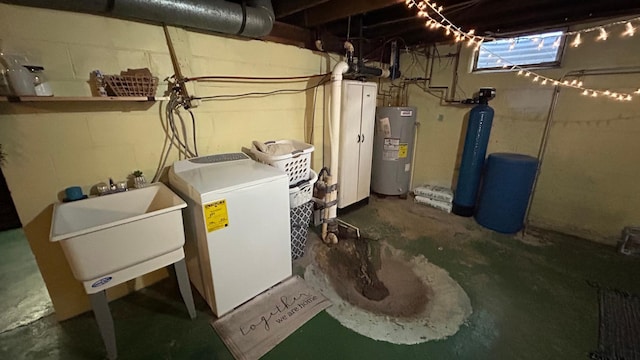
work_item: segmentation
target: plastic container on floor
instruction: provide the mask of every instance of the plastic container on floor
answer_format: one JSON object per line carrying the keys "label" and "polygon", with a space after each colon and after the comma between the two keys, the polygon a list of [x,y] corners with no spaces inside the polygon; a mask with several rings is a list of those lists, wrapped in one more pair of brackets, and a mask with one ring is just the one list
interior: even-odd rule
{"label": "plastic container on floor", "polygon": [[487,159],[486,168],[475,217],[476,221],[484,227],[503,233],[515,233],[522,229],[525,214],[536,172],[538,163],[537,159],[527,155],[508,153],[493,153]]}

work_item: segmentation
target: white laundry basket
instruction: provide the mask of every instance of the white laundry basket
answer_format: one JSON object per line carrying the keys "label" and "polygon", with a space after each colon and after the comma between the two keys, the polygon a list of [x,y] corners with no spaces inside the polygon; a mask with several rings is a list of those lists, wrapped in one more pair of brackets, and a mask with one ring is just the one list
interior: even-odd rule
{"label": "white laundry basket", "polygon": [[307,181],[301,184],[289,188],[289,196],[290,208],[295,208],[300,206],[305,203],[309,202],[312,198],[314,185],[318,178],[317,174],[311,169],[309,172],[309,177]]}
{"label": "white laundry basket", "polygon": [[270,155],[253,148],[249,149],[243,148],[243,151],[248,150],[252,156],[258,161],[278,168],[286,172],[289,177],[289,184],[294,185],[309,178],[309,174],[311,161],[311,154],[314,150],[314,146],[297,140],[279,140],[277,141],[269,141],[264,143],[265,145],[274,144],[289,144],[295,149],[291,153],[282,155]]}

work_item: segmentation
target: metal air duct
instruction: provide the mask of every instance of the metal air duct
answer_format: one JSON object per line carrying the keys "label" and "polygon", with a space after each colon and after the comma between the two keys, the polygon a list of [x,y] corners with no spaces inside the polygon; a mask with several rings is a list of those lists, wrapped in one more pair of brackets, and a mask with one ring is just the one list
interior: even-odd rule
{"label": "metal air duct", "polygon": [[271,31],[275,17],[270,0],[243,0],[240,4],[222,0],[77,0],[0,0],[3,3],[101,15],[131,20],[140,20],[148,22],[159,23],[215,32],[240,35],[248,37],[260,37],[268,35]]}

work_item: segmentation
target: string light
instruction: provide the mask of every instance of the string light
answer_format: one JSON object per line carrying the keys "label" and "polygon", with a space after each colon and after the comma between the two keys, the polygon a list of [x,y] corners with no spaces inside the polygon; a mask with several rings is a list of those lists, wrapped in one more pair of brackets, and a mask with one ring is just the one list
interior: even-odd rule
{"label": "string light", "polygon": [[[456,30],[463,32],[462,29],[456,26],[442,14],[444,7],[438,5],[434,2],[430,0],[405,0],[405,4],[410,8],[417,7],[419,16],[441,19],[435,21],[441,25],[436,25],[437,28],[443,27]],[[563,37],[572,35],[583,34],[597,31],[601,35],[596,39],[601,40],[606,40],[608,33],[605,38],[602,36],[605,29],[622,24],[624,24],[626,29],[623,35],[628,36],[634,36],[636,29],[631,22],[636,22],[640,21],[640,17],[633,18],[622,20],[587,28],[573,31],[564,31],[555,41],[553,46],[560,45],[559,40]],[[482,40],[496,40],[500,39],[499,37],[487,36],[483,36]],[[534,43],[538,43],[542,39],[539,37],[530,38]],[[474,31],[464,32],[467,36],[473,36]],[[429,15],[429,11],[434,14]]]}
{"label": "string light", "polygon": [[598,37],[597,36],[597,40],[601,40],[603,41],[607,40],[608,36],[608,35],[607,31],[603,28],[601,27],[599,31],[600,31],[600,33]]}
{"label": "string light", "polygon": [[634,35],[636,30],[634,26],[632,25],[630,21],[627,21],[625,25],[625,31],[621,34],[624,36],[632,36]]}
{"label": "string light", "polygon": [[581,43],[581,34],[579,33],[577,33],[574,40],[571,44],[572,47],[578,47]]}
{"label": "string light", "polygon": [[[442,28],[447,36],[453,36],[456,43],[463,41],[467,42],[467,48],[475,44],[474,52],[488,53],[486,58],[497,58],[495,64],[506,70],[510,65],[512,71],[517,71],[517,75],[523,75],[527,77],[533,76],[532,81],[545,85],[550,82],[555,86],[563,86],[582,90],[582,94],[586,96],[597,97],[601,94],[620,101],[633,101],[633,95],[624,93],[613,93],[609,90],[600,90],[583,88],[583,82],[576,80],[570,81],[566,80],[560,81],[545,77],[534,72],[526,71],[519,66],[513,64],[483,47],[482,42],[503,39],[498,37],[476,35],[473,29],[466,31],[454,24],[442,14],[443,7],[430,0],[405,0],[405,4],[410,8],[417,7],[418,16],[429,18],[425,25],[431,29],[438,29]],[[640,22],[640,16],[633,18],[622,20],[573,31],[564,31],[557,36],[552,44],[552,48],[559,48],[564,37],[575,36],[570,46],[577,47],[582,44],[582,34],[598,32],[597,41],[606,41],[610,34],[607,29],[624,24],[625,29],[622,33],[622,37],[630,37],[635,35],[636,29],[633,22]],[[528,38],[537,45],[537,50],[544,49],[545,38],[538,36]],[[509,45],[508,50],[512,51],[518,43],[517,38],[508,38]],[[640,87],[632,93],[640,97]]]}

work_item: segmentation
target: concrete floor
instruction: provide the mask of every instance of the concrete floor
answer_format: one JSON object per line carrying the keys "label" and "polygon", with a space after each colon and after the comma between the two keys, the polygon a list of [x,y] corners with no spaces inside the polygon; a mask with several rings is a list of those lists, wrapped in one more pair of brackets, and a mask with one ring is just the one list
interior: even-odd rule
{"label": "concrete floor", "polygon": [[[598,294],[588,281],[640,294],[640,258],[619,255],[613,248],[554,233],[545,233],[539,237],[516,237],[497,234],[479,227],[472,219],[461,218],[414,204],[409,200],[372,198],[370,205],[352,212],[342,218],[360,227],[370,237],[386,241],[394,247],[413,254],[422,254],[435,264],[447,270],[469,295],[474,312],[457,334],[444,340],[409,346],[391,344],[366,338],[345,328],[325,312],[319,314],[266,355],[263,359],[588,359],[588,353],[597,348],[598,324]],[[114,318],[120,359],[233,359],[209,324],[212,314],[194,290],[199,317],[191,322],[181,301],[175,280],[171,278],[110,304]],[[0,359],[100,359],[106,355],[92,314],[88,313],[58,324],[51,315],[0,333]],[[7,306],[18,292],[6,286],[7,274],[22,276],[21,291],[42,286],[34,277],[33,267],[16,275],[12,268],[21,264],[20,256],[6,255],[16,233],[1,233],[0,252],[5,258],[0,264],[2,307]],[[41,309],[35,304],[33,309],[20,309],[25,320]],[[304,259],[294,267],[297,273],[303,273]],[[8,316],[4,308],[1,317]]]}

